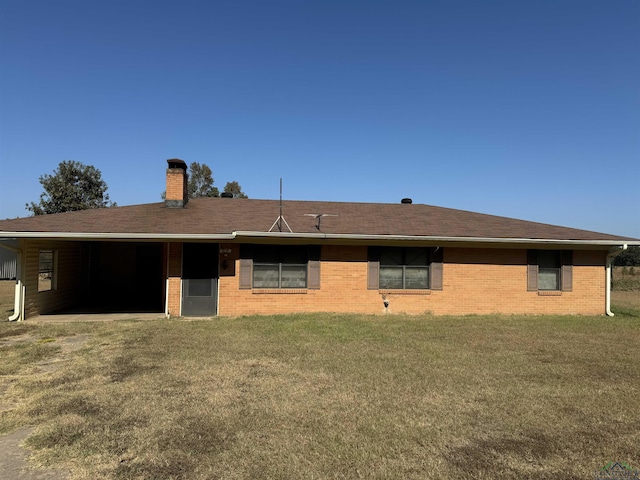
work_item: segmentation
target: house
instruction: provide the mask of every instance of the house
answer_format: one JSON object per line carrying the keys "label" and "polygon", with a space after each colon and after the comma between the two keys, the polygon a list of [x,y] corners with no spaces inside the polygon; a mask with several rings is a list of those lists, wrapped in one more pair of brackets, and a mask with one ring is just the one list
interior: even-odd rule
{"label": "house", "polygon": [[408,198],[396,204],[258,200],[231,198],[188,198],[186,165],[182,160],[170,159],[166,173],[166,201],[156,203],[80,211],[0,221],[0,237],[17,241],[18,269],[14,320],[69,309],[90,312],[163,312],[169,316],[195,316],[263,314],[326,311],[331,312],[469,314],[475,313],[538,314],[609,314],[610,268],[613,256],[628,245],[640,245],[637,239],[413,203]]}

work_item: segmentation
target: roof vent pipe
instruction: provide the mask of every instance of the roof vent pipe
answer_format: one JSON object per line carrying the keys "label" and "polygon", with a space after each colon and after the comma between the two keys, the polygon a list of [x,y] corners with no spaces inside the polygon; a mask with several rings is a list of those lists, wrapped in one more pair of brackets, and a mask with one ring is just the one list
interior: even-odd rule
{"label": "roof vent pipe", "polygon": [[412,204],[412,199],[410,198],[404,198],[401,200],[401,204]]}

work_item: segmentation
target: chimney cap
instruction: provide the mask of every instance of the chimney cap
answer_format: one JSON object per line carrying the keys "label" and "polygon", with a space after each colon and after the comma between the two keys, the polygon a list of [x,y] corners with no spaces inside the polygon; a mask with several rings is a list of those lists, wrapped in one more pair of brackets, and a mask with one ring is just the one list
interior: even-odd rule
{"label": "chimney cap", "polygon": [[176,158],[172,159],[168,159],[167,161],[168,165],[168,168],[172,169],[173,168],[179,168],[184,170],[188,169],[186,164],[183,160]]}
{"label": "chimney cap", "polygon": [[402,204],[412,204],[412,199],[410,198],[403,198],[401,201]]}

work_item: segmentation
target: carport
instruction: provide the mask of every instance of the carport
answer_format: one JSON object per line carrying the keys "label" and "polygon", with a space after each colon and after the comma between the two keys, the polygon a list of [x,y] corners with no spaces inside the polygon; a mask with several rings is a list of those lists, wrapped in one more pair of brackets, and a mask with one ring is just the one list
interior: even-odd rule
{"label": "carport", "polygon": [[12,320],[19,320],[40,315],[62,314],[71,315],[86,314],[135,314],[148,313],[162,315],[165,311],[166,244],[161,241],[151,241],[144,239],[130,241],[115,239],[68,238],[32,239],[30,234],[24,236],[28,238],[18,238],[17,257],[16,306]]}
{"label": "carport", "polygon": [[164,311],[165,288],[163,278],[163,244],[158,242],[84,242],[81,250],[80,299],[70,310],[74,312],[126,313],[158,313]]}

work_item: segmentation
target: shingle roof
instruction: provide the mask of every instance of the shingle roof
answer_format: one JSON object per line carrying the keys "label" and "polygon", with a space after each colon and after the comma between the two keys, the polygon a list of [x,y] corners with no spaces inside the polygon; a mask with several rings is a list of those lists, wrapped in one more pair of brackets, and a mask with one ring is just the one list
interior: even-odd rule
{"label": "shingle roof", "polygon": [[[617,242],[638,242],[637,239],[465,211],[420,204],[389,204],[301,201],[283,201],[283,216],[293,232],[301,234],[416,236],[445,238],[530,239]],[[100,234],[119,234],[123,239],[132,234],[144,234],[161,238],[165,236],[217,235],[243,231],[268,232],[280,213],[279,201],[275,200],[212,198],[196,198],[189,201],[185,208],[166,208],[164,203],[157,203],[70,212],[0,221],[0,236],[10,236],[9,232],[42,232],[45,237],[53,233]],[[321,219],[320,230],[316,228],[317,220],[307,214],[329,214]]]}

